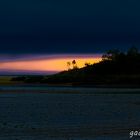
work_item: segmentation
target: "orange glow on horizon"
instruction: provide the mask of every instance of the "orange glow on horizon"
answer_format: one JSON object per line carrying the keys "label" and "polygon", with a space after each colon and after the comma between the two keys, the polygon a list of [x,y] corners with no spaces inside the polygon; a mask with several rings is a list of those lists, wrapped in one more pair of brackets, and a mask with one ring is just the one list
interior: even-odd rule
{"label": "orange glow on horizon", "polygon": [[92,58],[94,57],[90,58],[91,57],[87,58],[78,58],[72,57],[74,58],[59,58],[51,59],[35,60],[26,60],[22,61],[6,62],[0,62],[0,70],[21,70],[25,71],[23,70],[30,71],[61,71],[69,69],[67,67],[67,62],[72,62],[73,60],[77,60],[76,61],[78,68],[84,67],[85,63],[89,63],[91,64],[99,62],[102,59],[100,58]]}

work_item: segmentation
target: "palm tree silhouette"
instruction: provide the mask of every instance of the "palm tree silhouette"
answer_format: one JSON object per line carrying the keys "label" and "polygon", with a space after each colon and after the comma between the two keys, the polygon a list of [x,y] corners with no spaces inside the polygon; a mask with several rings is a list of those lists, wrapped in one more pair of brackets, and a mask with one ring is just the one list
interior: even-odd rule
{"label": "palm tree silhouette", "polygon": [[77,67],[77,65],[76,60],[74,60],[72,61],[73,69],[76,69]]}
{"label": "palm tree silhouette", "polygon": [[67,62],[67,67],[69,71],[71,68],[70,69],[71,63],[72,62]]}

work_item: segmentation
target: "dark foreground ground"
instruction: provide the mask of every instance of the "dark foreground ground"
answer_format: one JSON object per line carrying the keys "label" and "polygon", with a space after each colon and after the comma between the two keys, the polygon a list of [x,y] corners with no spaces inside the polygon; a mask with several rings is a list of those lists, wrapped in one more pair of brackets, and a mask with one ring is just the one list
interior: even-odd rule
{"label": "dark foreground ground", "polygon": [[0,96],[0,140],[94,140],[125,140],[129,139],[129,135],[130,131],[135,130],[140,130],[140,89],[107,89],[100,88],[96,89],[90,88],[82,88],[60,87],[1,87]]}

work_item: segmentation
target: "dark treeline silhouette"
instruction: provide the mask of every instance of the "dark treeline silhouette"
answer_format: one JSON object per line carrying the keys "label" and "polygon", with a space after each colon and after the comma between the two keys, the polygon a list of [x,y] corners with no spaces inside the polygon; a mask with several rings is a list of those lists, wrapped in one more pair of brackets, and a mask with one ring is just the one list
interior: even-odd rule
{"label": "dark treeline silhouette", "polygon": [[39,77],[35,78],[31,77],[32,78],[26,77],[17,77],[11,80],[25,79],[24,80],[24,82],[30,82],[34,81],[42,83],[57,84],[65,84],[70,83],[73,85],[88,85],[92,86],[99,85],[109,85],[107,86],[116,85],[123,85],[132,86],[130,85],[139,86],[140,84],[140,54],[139,50],[135,47],[133,45],[127,52],[123,52],[119,50],[113,49],[115,50],[110,50],[106,53],[102,55],[102,61],[99,62],[95,64],[86,64],[85,67],[78,69],[70,69],[67,71],[60,72],[60,73],[49,76]]}
{"label": "dark treeline silhouette", "polygon": [[136,47],[132,47],[126,52],[128,53],[124,53],[118,50],[111,50],[107,52],[107,53],[102,56],[102,61],[99,63],[94,65],[94,69],[95,68],[93,73],[100,74],[106,74],[104,75],[109,74],[109,75],[112,74],[128,74],[132,75],[136,74],[140,74],[140,54],[137,48]]}

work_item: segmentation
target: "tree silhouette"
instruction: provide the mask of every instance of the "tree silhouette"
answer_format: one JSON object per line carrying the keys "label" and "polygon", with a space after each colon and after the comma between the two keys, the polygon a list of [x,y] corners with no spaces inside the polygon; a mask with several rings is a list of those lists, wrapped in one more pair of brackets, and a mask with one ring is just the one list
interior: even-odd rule
{"label": "tree silhouette", "polygon": [[91,65],[90,63],[86,62],[85,63],[85,67],[87,67]]}
{"label": "tree silhouette", "polygon": [[77,65],[76,60],[74,60],[72,61],[73,69],[76,69],[77,67]]}
{"label": "tree silhouette", "polygon": [[71,63],[72,62],[67,62],[67,67],[69,71],[71,68],[70,69]]}
{"label": "tree silhouette", "polygon": [[138,48],[137,48],[134,46],[133,46],[128,50],[127,55],[131,57],[134,56],[132,57],[137,56],[139,55],[139,51]]}
{"label": "tree silhouette", "polygon": [[133,65],[137,65],[135,64],[139,65],[140,59],[140,54],[138,49],[134,46],[132,46],[127,52],[127,56],[126,54],[127,58],[127,64],[129,61],[129,63],[133,68]]}
{"label": "tree silhouette", "polygon": [[116,61],[118,58],[121,52],[119,50],[116,49],[112,50],[106,51],[108,52],[102,55],[102,61],[110,60],[111,61]]}

